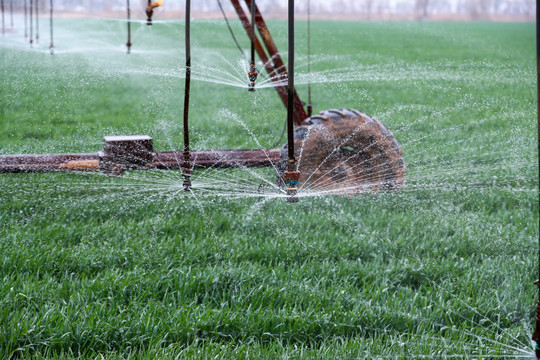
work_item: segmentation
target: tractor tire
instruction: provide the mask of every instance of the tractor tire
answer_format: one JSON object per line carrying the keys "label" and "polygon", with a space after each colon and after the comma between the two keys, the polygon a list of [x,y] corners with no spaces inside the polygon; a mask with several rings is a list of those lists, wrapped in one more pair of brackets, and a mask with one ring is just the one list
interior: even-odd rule
{"label": "tractor tire", "polygon": [[[300,174],[299,188],[308,191],[334,192],[352,194],[366,191],[375,192],[382,190],[396,190],[401,188],[405,181],[406,166],[402,154],[402,149],[392,133],[378,120],[368,115],[352,109],[341,109],[324,111],[305,120],[294,132],[295,156]],[[288,154],[287,143],[281,149],[278,167],[278,183],[283,184],[283,173],[287,168]]]}

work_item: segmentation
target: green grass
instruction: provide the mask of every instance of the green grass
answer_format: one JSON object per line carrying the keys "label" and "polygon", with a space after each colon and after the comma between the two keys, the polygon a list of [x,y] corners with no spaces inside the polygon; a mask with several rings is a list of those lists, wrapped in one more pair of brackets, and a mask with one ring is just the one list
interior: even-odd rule
{"label": "green grass", "polygon": [[[120,179],[94,174],[0,174],[0,358],[203,358],[267,358],[502,357],[529,354],[537,292],[532,283],[537,277],[538,225],[534,24],[314,22],[313,31],[314,107],[318,110],[340,107],[356,108],[376,116],[391,129],[402,146],[408,167],[407,184],[400,192],[356,195],[351,197],[306,197],[293,206],[280,199],[261,201],[256,198],[231,199],[212,192],[177,193],[178,172],[130,174]],[[125,23],[111,20],[58,20],[55,57],[47,54],[46,35],[37,49],[29,50],[19,35],[0,39],[0,154],[44,152],[88,152],[101,150],[102,135],[151,134],[158,150],[182,149],[183,58],[183,22],[165,22],[149,28],[134,24],[134,54],[123,54]],[[194,149],[255,148],[272,144],[279,136],[286,112],[272,88],[249,94],[243,89],[195,80],[192,86],[191,119]],[[193,63],[232,72],[226,61],[236,62],[239,56],[222,21],[193,21]],[[272,181],[271,169],[247,173],[242,170],[206,173],[209,180],[249,178],[248,190],[255,192],[262,176]],[[306,99],[305,23],[297,23],[299,96]],[[279,49],[286,49],[286,23],[269,22]],[[249,47],[238,24],[233,24],[245,47]],[[256,141],[235,118],[240,118],[255,135]]]}

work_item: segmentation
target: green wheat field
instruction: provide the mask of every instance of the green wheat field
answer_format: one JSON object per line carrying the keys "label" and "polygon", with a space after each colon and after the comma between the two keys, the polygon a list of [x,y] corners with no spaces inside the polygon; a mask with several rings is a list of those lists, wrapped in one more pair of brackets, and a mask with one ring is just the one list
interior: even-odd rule
{"label": "green wheat field", "polygon": [[[533,284],[538,275],[538,180],[536,122],[535,27],[532,23],[312,22],[311,57],[307,57],[306,22],[296,22],[296,82],[301,99],[307,100],[308,82],[312,83],[314,109],[355,108],[380,119],[394,134],[401,145],[407,166],[406,185],[398,192],[367,193],[351,196],[330,196],[314,191],[291,205],[282,197],[269,196],[275,177],[273,169],[195,170],[193,192],[182,192],[179,171],[128,172],[122,179],[95,173],[0,174],[0,359],[237,359],[317,358],[322,359],[449,358],[530,358],[537,290]],[[99,152],[105,135],[150,135],[157,151],[181,150],[184,79],[184,21],[157,19],[151,28],[139,21],[132,24],[132,54],[126,55],[126,22],[121,19],[61,19],[55,21],[55,55],[49,55],[48,22],[40,22],[40,40],[32,49],[24,38],[22,17],[16,19],[16,29],[0,39],[0,154]],[[273,88],[263,85],[253,94],[246,90],[243,71],[249,42],[237,20],[231,22],[244,54],[234,44],[223,20],[192,20],[193,76],[190,111],[192,149],[267,149],[279,140],[287,112]],[[286,21],[271,21],[268,25],[279,49],[287,49]]]}

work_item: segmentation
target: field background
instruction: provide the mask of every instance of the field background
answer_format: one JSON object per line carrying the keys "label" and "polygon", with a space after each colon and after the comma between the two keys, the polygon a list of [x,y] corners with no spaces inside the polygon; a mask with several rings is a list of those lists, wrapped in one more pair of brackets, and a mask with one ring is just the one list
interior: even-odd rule
{"label": "field background", "polygon": [[[224,189],[244,188],[246,197],[232,198],[224,191],[199,189],[190,194],[179,191],[179,172],[133,173],[123,178],[108,178],[100,174],[2,174],[0,180],[0,358],[242,358],[509,357],[530,357],[535,303],[538,256],[538,175],[536,147],[536,93],[534,24],[367,22],[313,22],[313,99],[315,111],[348,106],[372,114],[389,127],[401,143],[408,168],[406,185],[400,192],[343,196],[305,196],[294,206],[279,198],[261,200],[254,196],[262,179],[273,181],[272,169],[196,172],[195,185],[225,181]],[[17,18],[18,31],[0,38],[0,153],[99,152],[104,135],[147,134],[153,137],[156,150],[182,149],[183,63],[183,21],[157,21],[150,29],[141,22],[133,23],[133,54],[125,55],[125,22],[121,20],[56,20],[54,57],[48,54],[49,41],[43,21],[40,42],[31,50],[23,38],[22,18]],[[196,20],[192,23],[194,80],[192,85],[191,128],[194,149],[247,148],[268,147],[279,138],[286,112],[273,88],[260,89],[254,94],[234,85],[241,55],[222,20]],[[297,80],[301,98],[307,98],[306,22],[297,23]],[[286,49],[286,22],[273,20],[269,25],[279,49]],[[232,26],[246,51],[249,44],[236,21]]]}

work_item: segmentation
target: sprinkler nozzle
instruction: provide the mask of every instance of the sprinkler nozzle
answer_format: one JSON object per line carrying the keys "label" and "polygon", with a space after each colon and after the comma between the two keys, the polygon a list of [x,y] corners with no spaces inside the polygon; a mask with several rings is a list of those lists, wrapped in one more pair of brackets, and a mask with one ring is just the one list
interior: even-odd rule
{"label": "sprinkler nozzle", "polygon": [[127,42],[126,44],[127,48],[127,53],[130,54],[130,49],[132,45],[132,44],[131,42]]}
{"label": "sprinkler nozzle", "polygon": [[285,183],[287,187],[287,202],[293,203],[294,202],[298,202],[297,192],[298,182],[299,184],[300,172],[298,171],[285,171],[284,176]]}
{"label": "sprinkler nozzle", "polygon": [[190,153],[188,152],[184,152],[184,159],[182,175],[184,179],[183,184],[183,190],[186,191],[191,191],[192,187],[191,179],[192,173],[192,171],[190,159]]}
{"label": "sprinkler nozzle", "polygon": [[49,48],[50,50],[50,55],[54,55],[54,46],[51,44]]}
{"label": "sprinkler nozzle", "polygon": [[163,0],[159,0],[152,3],[150,3],[150,0],[146,9],[147,19],[147,25],[152,25],[152,21],[153,9],[162,5],[163,4]]}
{"label": "sprinkler nozzle", "polygon": [[248,87],[248,91],[255,91],[255,83],[257,79],[258,75],[257,70],[255,67],[254,63],[251,63],[249,72],[248,73],[249,82]]}
{"label": "sprinkler nozzle", "polygon": [[192,174],[188,174],[188,173],[184,171],[182,175],[184,177],[183,186],[183,190],[186,191],[191,191],[192,189],[191,178]]}

